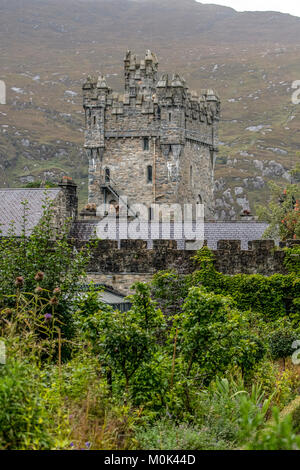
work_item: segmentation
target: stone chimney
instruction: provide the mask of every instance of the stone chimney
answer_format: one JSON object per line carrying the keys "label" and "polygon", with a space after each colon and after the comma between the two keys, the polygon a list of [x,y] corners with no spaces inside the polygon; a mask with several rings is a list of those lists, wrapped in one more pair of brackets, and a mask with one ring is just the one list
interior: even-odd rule
{"label": "stone chimney", "polygon": [[73,181],[71,177],[64,176],[58,185],[64,193],[65,197],[65,214],[66,218],[71,218],[73,222],[78,216],[78,206],[77,185]]}

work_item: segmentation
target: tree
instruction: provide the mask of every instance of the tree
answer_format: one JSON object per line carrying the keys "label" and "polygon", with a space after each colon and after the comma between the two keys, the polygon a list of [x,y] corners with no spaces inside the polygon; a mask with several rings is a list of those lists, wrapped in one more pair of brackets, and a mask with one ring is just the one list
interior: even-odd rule
{"label": "tree", "polygon": [[270,181],[269,185],[271,190],[271,201],[266,205],[257,207],[257,212],[260,220],[267,221],[269,225],[263,236],[265,238],[272,238],[284,240],[300,238],[300,191],[299,184],[289,184],[284,188]]}
{"label": "tree", "polygon": [[260,357],[256,338],[247,335],[248,327],[248,321],[247,317],[237,310],[232,298],[214,294],[213,292],[207,292],[204,288],[194,287],[190,289],[189,294],[183,307],[183,312],[181,319],[180,349],[187,363],[187,376],[189,376],[192,370],[193,364],[197,364],[205,377],[209,380],[217,373],[225,371],[229,364],[247,362],[248,365],[253,363],[249,356]]}

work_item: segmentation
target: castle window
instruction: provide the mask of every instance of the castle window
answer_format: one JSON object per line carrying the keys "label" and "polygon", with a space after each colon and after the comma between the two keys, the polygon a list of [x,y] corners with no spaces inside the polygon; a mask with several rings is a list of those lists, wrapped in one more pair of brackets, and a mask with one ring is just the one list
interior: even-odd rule
{"label": "castle window", "polygon": [[149,151],[149,139],[150,138],[146,137],[143,140],[143,150],[145,151]]}
{"label": "castle window", "polygon": [[96,116],[94,116],[93,119],[94,126],[96,126]]}
{"label": "castle window", "polygon": [[111,169],[107,168],[105,170],[105,183],[110,183],[110,170]]}
{"label": "castle window", "polygon": [[147,183],[152,183],[153,179],[153,174],[152,167],[153,166],[149,165],[147,167]]}
{"label": "castle window", "polygon": [[169,122],[173,121],[172,120],[172,113],[169,113]]}
{"label": "castle window", "polygon": [[149,207],[148,210],[148,218],[150,222],[153,218],[153,212],[151,207]]}
{"label": "castle window", "polygon": [[158,106],[157,111],[157,119],[160,120],[161,118],[161,110],[160,106]]}
{"label": "castle window", "polygon": [[194,167],[190,166],[190,185],[193,186],[193,168]]}

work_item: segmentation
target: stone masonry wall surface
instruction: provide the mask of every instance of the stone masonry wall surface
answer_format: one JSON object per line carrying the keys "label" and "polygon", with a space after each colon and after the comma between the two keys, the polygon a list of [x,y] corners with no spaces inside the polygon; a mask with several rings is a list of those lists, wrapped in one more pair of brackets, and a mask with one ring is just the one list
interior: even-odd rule
{"label": "stone masonry wall surface", "polygon": [[[153,249],[147,249],[147,242],[140,240],[122,240],[120,250],[116,241],[103,240],[95,247],[93,255],[88,271],[92,279],[110,285],[121,292],[129,293],[129,286],[137,280],[148,281],[154,273],[160,270],[176,269],[184,275],[195,271],[195,265],[191,258],[196,252],[177,250],[176,241],[159,240],[155,241]],[[286,246],[292,246],[300,241],[288,241],[278,249],[272,240],[261,240],[249,242],[249,251],[241,250],[241,241],[231,240],[219,240],[218,249],[213,251],[215,258],[215,265],[217,270],[222,273],[232,275],[240,273],[270,275],[277,273],[286,274],[287,272],[284,266],[285,253],[282,248]],[[77,247],[80,248],[85,243],[77,241]]]}

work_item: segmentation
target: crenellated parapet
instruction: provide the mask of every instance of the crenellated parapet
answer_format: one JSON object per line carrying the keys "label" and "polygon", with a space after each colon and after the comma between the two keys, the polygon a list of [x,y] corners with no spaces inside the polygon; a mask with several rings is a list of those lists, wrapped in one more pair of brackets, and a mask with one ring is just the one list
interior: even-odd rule
{"label": "crenellated parapet", "polygon": [[[196,252],[177,249],[176,240],[154,240],[152,248],[148,250],[146,241],[140,240],[121,240],[119,247],[117,241],[105,240],[98,241],[94,249],[88,272],[108,275],[115,274],[146,274],[150,275],[160,270],[176,269],[183,274],[191,273],[197,268],[192,258]],[[241,273],[271,275],[277,273],[287,274],[284,262],[286,254],[283,248],[293,246],[299,242],[291,240],[281,244],[281,248],[276,247],[273,240],[259,240],[249,242],[249,250],[242,250],[240,240],[219,240],[217,250],[213,250],[214,260],[217,271],[231,275]],[[73,240],[79,249],[85,242]]]}
{"label": "crenellated parapet", "polygon": [[[86,127],[84,144],[89,162],[89,203],[100,204],[116,204],[116,195],[126,195],[130,204],[142,203],[150,209],[152,203],[204,203],[206,216],[212,218],[214,205],[213,188],[214,168],[218,142],[218,125],[220,113],[220,101],[218,96],[213,90],[202,90],[200,94],[190,91],[183,77],[177,74],[170,75],[164,74],[159,78],[157,56],[149,50],[141,60],[128,50],[124,60],[124,93],[117,93],[112,90],[102,74],[98,78],[89,76],[83,86],[83,104],[85,112]],[[113,192],[107,184],[107,177],[113,184]]]}

